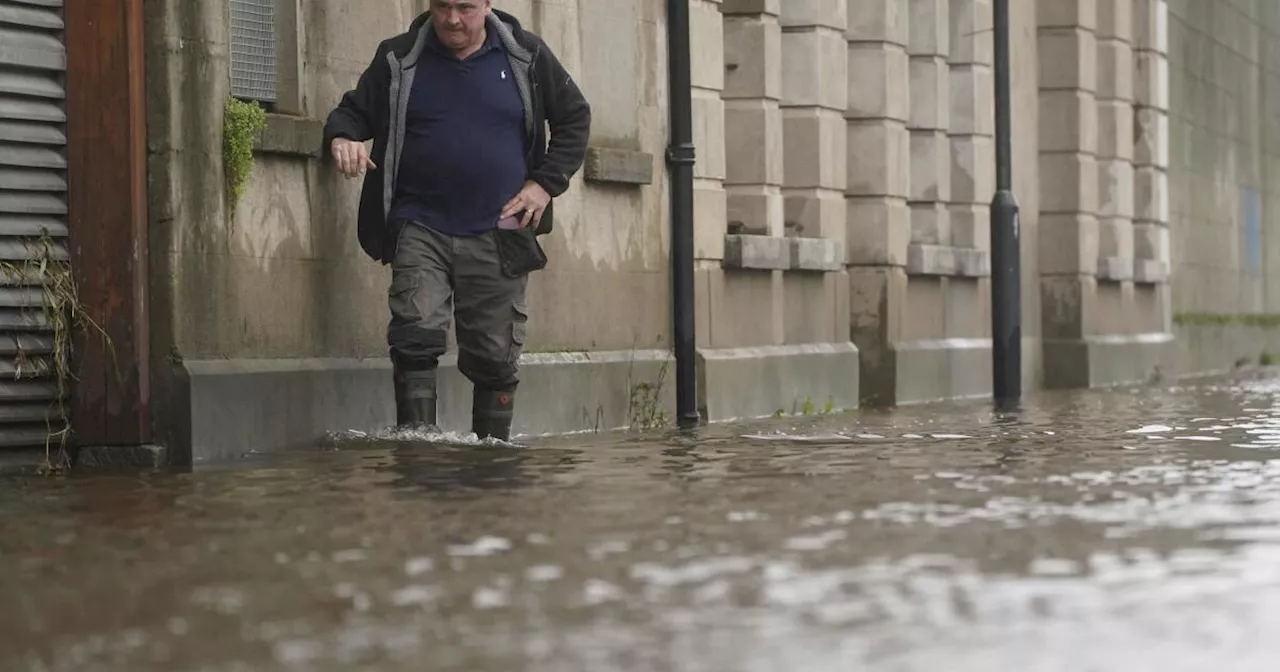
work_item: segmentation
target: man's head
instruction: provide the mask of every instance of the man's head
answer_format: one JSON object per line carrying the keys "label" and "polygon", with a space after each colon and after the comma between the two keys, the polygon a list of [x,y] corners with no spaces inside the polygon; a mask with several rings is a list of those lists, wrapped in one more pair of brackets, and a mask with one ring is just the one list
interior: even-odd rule
{"label": "man's head", "polygon": [[477,47],[483,43],[485,32],[485,21],[492,8],[492,0],[431,0],[430,7],[432,21],[437,34],[442,44],[454,51],[467,51]]}

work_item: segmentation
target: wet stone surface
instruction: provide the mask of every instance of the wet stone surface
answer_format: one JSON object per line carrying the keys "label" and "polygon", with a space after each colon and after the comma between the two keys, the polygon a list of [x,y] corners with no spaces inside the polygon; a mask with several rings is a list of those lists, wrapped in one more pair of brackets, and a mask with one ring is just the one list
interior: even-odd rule
{"label": "wet stone surface", "polygon": [[985,404],[928,406],[709,429],[700,437],[583,436],[533,441],[531,447],[436,446],[417,441],[350,437],[314,450],[178,474],[5,479],[0,484],[0,669],[7,670],[790,670],[1274,670],[1280,652],[1280,380],[1187,387],[1035,396],[1018,415],[995,416]]}

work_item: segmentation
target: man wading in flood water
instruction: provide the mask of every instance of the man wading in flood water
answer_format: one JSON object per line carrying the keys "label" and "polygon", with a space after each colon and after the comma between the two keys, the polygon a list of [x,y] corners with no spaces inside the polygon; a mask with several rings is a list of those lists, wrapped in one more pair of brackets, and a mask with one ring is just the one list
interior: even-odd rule
{"label": "man wading in flood water", "polygon": [[[346,93],[327,121],[323,137],[340,172],[349,178],[365,175],[358,216],[359,241],[369,257],[393,266],[388,298],[391,315],[387,338],[393,366],[398,425],[436,426],[437,361],[445,351],[450,318],[456,318],[459,369],[474,385],[472,428],[479,438],[509,439],[518,372],[527,319],[525,296],[528,274],[546,265],[536,237],[552,230],[552,199],[563,193],[585,159],[592,112],[579,88],[546,44],[509,14],[492,9],[492,0],[432,0],[429,11],[416,19],[407,32],[383,41],[353,90]],[[363,143],[373,139],[372,155]]]}

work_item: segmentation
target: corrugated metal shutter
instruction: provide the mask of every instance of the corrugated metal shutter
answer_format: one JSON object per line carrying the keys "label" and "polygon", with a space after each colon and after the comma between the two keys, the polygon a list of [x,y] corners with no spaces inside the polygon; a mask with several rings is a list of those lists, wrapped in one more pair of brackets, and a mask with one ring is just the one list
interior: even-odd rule
{"label": "corrugated metal shutter", "polygon": [[231,75],[233,95],[240,98],[274,103],[277,97],[276,84],[276,52],[274,0],[230,0]]}
{"label": "corrugated metal shutter", "polygon": [[54,340],[43,308],[44,297],[37,275],[21,272],[35,268],[42,255],[40,241],[46,232],[53,241],[53,257],[66,259],[67,201],[63,25],[62,0],[0,0],[0,259],[5,272],[0,274],[0,447],[43,445],[47,434],[46,418],[56,397],[57,386],[49,364]]}

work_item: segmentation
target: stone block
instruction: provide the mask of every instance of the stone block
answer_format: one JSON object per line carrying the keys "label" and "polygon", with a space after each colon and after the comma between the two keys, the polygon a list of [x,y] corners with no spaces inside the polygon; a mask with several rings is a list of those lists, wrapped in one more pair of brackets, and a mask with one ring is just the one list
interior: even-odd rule
{"label": "stone block", "polygon": [[1132,260],[1134,247],[1133,228],[1131,220],[1120,217],[1099,217],[1099,253],[1101,258],[1115,257]]}
{"label": "stone block", "polygon": [[1061,28],[1080,27],[1091,31],[1097,26],[1097,0],[1038,0],[1036,11],[1037,26],[1042,29],[1047,28]]}
{"label": "stone block", "polygon": [[1098,183],[1096,159],[1092,155],[1075,153],[1041,153],[1039,159],[1040,213],[1082,213],[1095,214],[1097,210],[1097,189]]}
{"label": "stone block", "polygon": [[1166,0],[1132,0],[1133,14],[1132,26],[1134,37],[1133,42],[1136,50],[1153,51],[1163,54],[1168,54],[1168,6]]}
{"label": "stone block", "polygon": [[909,58],[910,90],[910,109],[908,127],[914,129],[947,130],[949,123],[949,115],[951,106],[950,95],[950,69],[943,57],[920,57],[914,56]]}
{"label": "stone block", "polygon": [[910,131],[911,157],[910,200],[919,202],[941,201],[946,202],[952,199],[951,179],[951,140],[943,131]]}
{"label": "stone block", "polygon": [[1097,105],[1097,121],[1098,127],[1096,153],[1099,159],[1121,159],[1127,161],[1133,161],[1134,153],[1135,114],[1131,104],[1125,101],[1113,101],[1100,101]]}
{"label": "stone block", "polygon": [[1099,254],[1099,242],[1098,221],[1093,215],[1079,214],[1040,214],[1038,236],[1040,270],[1042,275],[1092,275],[1096,273]]}
{"label": "stone block", "polygon": [[782,101],[784,106],[818,106],[843,111],[848,108],[848,46],[842,34],[827,30],[812,30],[801,32],[785,32],[782,36],[783,84]]}
{"label": "stone block", "polygon": [[[837,271],[814,273],[789,273],[783,276],[784,328],[784,342],[791,344],[834,343],[846,343],[851,346],[848,323],[849,319],[847,302],[848,286],[847,274],[842,267]],[[825,400],[814,398],[813,403],[815,407],[825,404]]]}
{"label": "stone block", "polygon": [[906,122],[910,115],[909,58],[904,48],[887,43],[871,42],[867,43],[850,43],[848,49],[848,117],[874,119],[886,118]]}
{"label": "stone block", "polygon": [[848,22],[846,34],[849,42],[886,42],[905,48],[909,40],[909,15],[908,8],[903,0],[863,0],[856,2],[856,11],[847,11]]}
{"label": "stone block", "polygon": [[314,158],[320,158],[323,141],[323,120],[276,114],[268,114],[266,127],[256,141],[254,148],[256,152]]}
{"label": "stone block", "polygon": [[843,191],[846,185],[847,122],[839,112],[815,108],[788,108],[783,110],[784,164],[784,185],[790,188],[825,188]]}
{"label": "stone block", "polygon": [[1133,282],[1140,284],[1163,284],[1168,282],[1170,278],[1169,264],[1167,262],[1148,259],[1136,259],[1133,263]]}
{"label": "stone block", "polygon": [[727,207],[727,194],[716,182],[696,182],[694,189],[694,235],[695,259],[722,260],[724,253],[724,239],[727,229],[728,216]]}
{"label": "stone block", "polygon": [[[699,342],[700,347],[758,347],[781,343],[783,331],[782,280],[783,270],[729,269],[714,270],[706,275],[709,319],[711,337]],[[785,240],[780,238],[785,248]]]}
{"label": "stone block", "polygon": [[[858,407],[859,387],[859,355],[856,347],[850,342],[835,342],[714,350],[700,347],[698,351],[699,404],[711,423],[774,416],[779,410],[784,413],[801,412],[807,400],[820,409],[830,404],[832,409],[852,410]],[[760,385],[767,380],[770,384]]]}
{"label": "stone block", "polygon": [[848,253],[847,260],[850,265],[878,265],[903,266],[906,262],[906,251],[911,233],[910,224],[911,212],[905,200],[888,198],[862,197],[847,198]]}
{"label": "stone block", "polygon": [[725,85],[723,95],[724,99],[753,99],[764,98],[778,100],[782,95],[782,35],[780,26],[775,18],[751,16],[726,16],[724,20],[725,51],[724,55]]}
{"label": "stone block", "polygon": [[989,251],[982,249],[953,247],[952,252],[955,257],[957,270],[956,275],[960,277],[971,278],[980,278],[991,277],[991,263]]}
{"label": "stone block", "polygon": [[1133,217],[1135,205],[1134,192],[1134,167],[1126,160],[1103,159],[1097,162],[1099,183],[1098,194],[1098,215],[1106,217],[1119,217],[1127,220]]}
{"label": "stone block", "polygon": [[[1093,323],[1096,313],[1097,284],[1094,275],[1060,275],[1054,276],[1042,274],[1040,281],[1040,296],[1043,316],[1041,322],[1043,339],[1079,339],[1094,333]],[[1053,359],[1047,352],[1045,357],[1046,365]]]}
{"label": "stone block", "polygon": [[953,205],[950,208],[951,245],[958,247],[990,250],[990,208],[986,205]]}
{"label": "stone block", "polygon": [[1077,89],[1039,91],[1039,146],[1041,152],[1095,152],[1098,132],[1098,106],[1092,94]]}
{"label": "stone block", "polygon": [[784,230],[784,202],[780,191],[777,187],[761,186],[727,186],[726,191],[728,229],[730,233],[739,232],[754,234],[780,236]]}
{"label": "stone block", "polygon": [[784,28],[797,27],[822,27],[833,28],[839,31],[842,40],[848,24],[847,4],[849,0],[787,0],[781,4],[780,20]]}
{"label": "stone block", "polygon": [[725,104],[718,95],[695,89],[692,98],[693,141],[696,147],[696,161],[694,167],[694,177],[702,179],[723,180],[725,176],[725,151],[726,135]]}
{"label": "stone block", "polygon": [[1079,89],[1092,92],[1096,89],[1097,73],[1097,46],[1093,33],[1083,29],[1055,28],[1040,30],[1037,36],[1037,47],[1040,89]]}
{"label": "stone block", "polygon": [[784,165],[783,117],[781,109],[774,103],[758,100],[729,100],[725,102],[726,165],[725,184],[782,184]]}
{"label": "stone block", "polygon": [[909,204],[911,211],[911,243],[916,244],[939,245],[951,245],[950,212],[945,203],[920,203],[918,204]]}
{"label": "stone block", "polygon": [[908,260],[906,268],[908,275],[919,276],[963,277],[973,278],[990,276],[990,263],[989,256],[985,251],[969,248],[959,248],[943,245],[913,244],[908,247]]}
{"label": "stone block", "polygon": [[993,138],[981,136],[957,136],[951,138],[950,165],[950,200],[963,203],[990,203],[995,190],[995,154]]}
{"label": "stone block", "polygon": [[776,17],[781,13],[782,0],[721,0],[721,12],[727,16],[738,15],[768,15]]}
{"label": "stone block", "polygon": [[950,66],[950,99],[951,107],[948,120],[948,132],[954,135],[976,135],[993,136],[995,129],[994,98],[994,75],[991,67],[984,65],[954,65]]}
{"label": "stone block", "polygon": [[1126,42],[1115,40],[1099,40],[1097,46],[1097,84],[1096,95],[1099,100],[1110,99],[1130,102],[1134,97],[1134,87],[1135,67],[1134,54],[1130,45]]}
{"label": "stone block", "polygon": [[1167,112],[1169,108],[1169,66],[1168,57],[1156,52],[1143,51],[1135,53],[1135,59],[1137,66],[1134,101],[1138,106],[1153,108]]}
{"label": "stone block", "polygon": [[908,246],[908,252],[906,269],[909,276],[946,276],[955,275],[957,268],[956,260],[951,247],[941,245],[921,244],[914,243]]}
{"label": "stone block", "polygon": [[1096,32],[1099,39],[1109,38],[1121,40],[1127,43],[1131,43],[1134,37],[1133,25],[1134,15],[1134,0],[1095,0],[1097,7],[1097,19]]}
{"label": "stone block", "polygon": [[1139,221],[1166,223],[1170,222],[1168,174],[1163,171],[1149,166],[1135,169],[1135,203],[1134,220]]}
{"label": "stone block", "polygon": [[885,121],[855,121],[848,124],[847,131],[848,152],[846,193],[850,195],[867,196],[885,196],[907,198],[910,190],[910,178],[909,174],[910,148],[909,133],[904,124]]}
{"label": "stone block", "polygon": [[791,267],[791,247],[788,238],[770,235],[728,234],[724,240],[724,268],[729,269],[754,270],[785,270]]}
{"label": "stone block", "polygon": [[1149,222],[1137,222],[1132,225],[1134,244],[1134,258],[1166,262],[1170,260],[1170,239],[1168,226]]}
{"label": "stone block", "polygon": [[936,56],[945,60],[950,52],[949,44],[950,34],[949,24],[950,18],[948,0],[907,0],[909,13],[908,24],[909,37],[908,50],[912,56]]}
{"label": "stone block", "polygon": [[725,88],[725,56],[724,19],[720,12],[719,3],[705,2],[690,2],[690,32],[698,38],[691,41],[691,82],[694,87],[719,92]]}
{"label": "stone block", "polygon": [[901,340],[903,316],[907,293],[908,279],[904,268],[850,268],[848,272],[850,287],[849,297],[851,330],[856,344],[868,355],[875,354],[882,358],[889,358],[891,349]]}
{"label": "stone block", "polygon": [[589,147],[583,170],[585,180],[589,182],[643,185],[652,184],[654,176],[654,156],[646,152],[604,147]]}
{"label": "stone block", "polygon": [[792,190],[788,189],[783,191],[784,203],[784,224],[787,235],[806,237],[819,237],[837,241],[843,245],[847,235],[846,224],[846,206],[844,194],[836,191],[820,190]]}
{"label": "stone block", "polygon": [[794,271],[817,272],[826,272],[843,271],[845,267],[845,250],[839,241],[813,237],[788,237],[784,240],[789,241],[791,253],[790,270]]}
{"label": "stone block", "polygon": [[949,59],[952,65],[991,65],[993,61],[993,9],[991,0],[950,0],[949,6],[951,31],[949,39]]}
{"label": "stone block", "polygon": [[1132,280],[1134,268],[1133,260],[1129,258],[1112,256],[1099,258],[1098,269],[1096,276],[1100,281],[1121,282]]}

